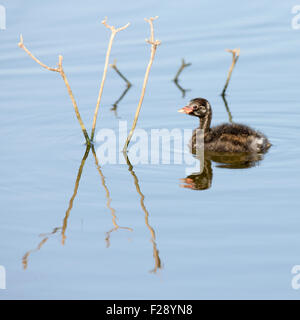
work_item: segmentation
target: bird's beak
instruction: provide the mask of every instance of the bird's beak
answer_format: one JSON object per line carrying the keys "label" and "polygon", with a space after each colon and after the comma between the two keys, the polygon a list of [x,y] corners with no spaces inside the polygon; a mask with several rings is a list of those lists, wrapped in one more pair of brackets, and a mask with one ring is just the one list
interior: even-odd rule
{"label": "bird's beak", "polygon": [[188,106],[186,106],[178,110],[178,112],[187,114],[191,114],[193,111],[192,107]]}

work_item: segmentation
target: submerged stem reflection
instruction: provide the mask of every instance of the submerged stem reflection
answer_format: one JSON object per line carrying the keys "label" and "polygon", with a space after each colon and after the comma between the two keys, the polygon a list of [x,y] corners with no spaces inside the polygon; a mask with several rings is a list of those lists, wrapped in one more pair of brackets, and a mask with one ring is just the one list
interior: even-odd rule
{"label": "submerged stem reflection", "polygon": [[111,246],[110,245],[110,237],[111,233],[120,229],[128,230],[129,231],[133,231],[133,229],[128,227],[122,227],[118,225],[117,221],[116,210],[110,206],[112,201],[109,190],[106,184],[105,179],[100,167],[96,154],[95,149],[89,145],[87,146],[79,167],[76,178],[73,193],[69,201],[69,205],[66,211],[63,221],[62,226],[54,228],[53,231],[47,234],[42,234],[39,236],[44,237],[37,247],[33,249],[26,252],[22,259],[22,262],[24,270],[28,268],[28,259],[31,253],[35,252],[41,249],[44,244],[48,241],[51,236],[60,232],[62,237],[61,244],[64,245],[66,240],[66,234],[68,222],[75,198],[76,198],[84,166],[89,155],[91,148],[95,159],[95,162],[98,173],[100,174],[102,185],[105,191],[107,202],[106,204],[112,215],[112,220],[113,228],[106,233],[106,239],[105,237],[107,247]]}
{"label": "submerged stem reflection", "polygon": [[67,210],[66,209],[65,218],[64,216],[62,227],[58,227],[54,228],[52,232],[47,234],[42,234],[39,236],[44,236],[43,240],[41,241],[35,249],[30,250],[26,252],[22,259],[23,269],[26,270],[28,266],[28,259],[31,253],[35,252],[41,249],[44,244],[48,241],[49,237],[55,234],[59,231],[61,231],[62,240],[61,241],[62,245],[66,244],[65,243],[66,237],[67,224],[70,213],[73,207],[73,203],[78,191],[79,184],[84,166],[90,150],[90,145],[87,145],[86,148],[84,155],[81,161],[80,167],[79,167],[76,179],[73,193],[71,198],[69,202],[69,206]]}
{"label": "submerged stem reflection", "polygon": [[102,185],[105,190],[107,202],[106,204],[108,209],[110,210],[112,217],[112,222],[114,226],[114,228],[113,228],[106,233],[106,238],[105,238],[107,246],[108,248],[110,245],[110,237],[111,233],[118,230],[118,229],[122,229],[130,231],[133,231],[133,229],[128,227],[122,227],[118,225],[117,220],[116,211],[115,209],[111,207],[111,203],[112,199],[111,199],[109,190],[106,184],[104,175],[103,174],[100,166],[99,163],[94,147],[92,147],[92,152],[94,157],[97,170],[100,175]]}
{"label": "submerged stem reflection", "polygon": [[114,111],[116,118],[118,118],[117,110],[119,102],[122,100],[127,93],[131,87],[131,84],[129,84],[125,89],[121,95],[118,99],[113,105],[113,108],[111,108],[111,111]]}
{"label": "submerged stem reflection", "polygon": [[117,111],[118,105],[119,103],[124,97],[127,93],[131,87],[132,85],[130,81],[125,77],[117,67],[116,64],[116,60],[114,60],[113,64],[110,64],[110,67],[114,69],[119,76],[124,80],[126,84],[126,88],[125,89],[121,95],[118,99],[113,105],[113,108],[111,108],[112,112],[113,110],[117,119],[118,118]]}
{"label": "submerged stem reflection", "polygon": [[35,249],[30,250],[27,252],[25,254],[22,259],[23,269],[26,270],[28,266],[28,259],[31,253],[35,252],[40,250],[44,244],[48,241],[49,237],[57,233],[57,232],[62,229],[59,227],[55,228],[54,228],[52,232],[47,234],[42,234],[38,235],[41,237],[45,237],[42,240]]}
{"label": "submerged stem reflection", "polygon": [[149,230],[151,235],[151,241],[153,248],[153,255],[155,263],[154,268],[149,272],[154,273],[156,273],[158,269],[162,269],[162,265],[161,260],[159,256],[159,250],[157,249],[156,238],[155,232],[153,228],[149,223],[149,213],[147,209],[146,208],[144,201],[145,197],[143,193],[141,191],[138,179],[134,171],[133,172],[133,167],[129,159],[127,153],[123,152],[124,157],[127,163],[129,172],[130,172],[133,177],[135,186],[138,194],[139,194],[141,207],[145,215],[145,222],[146,226]]}
{"label": "submerged stem reflection", "polygon": [[184,89],[184,88],[180,86],[179,81],[179,76],[184,69],[185,68],[191,65],[191,63],[185,63],[185,61],[186,60],[182,59],[182,63],[177,72],[173,80],[173,81],[177,87],[182,93],[182,98],[184,98],[186,94],[186,92],[190,91],[190,89]]}
{"label": "submerged stem reflection", "polygon": [[77,177],[75,182],[74,191],[72,196],[69,202],[69,206],[66,212],[65,217],[63,221],[62,232],[62,245],[64,245],[66,239],[66,235],[65,235],[67,227],[67,224],[70,213],[72,209],[74,200],[77,194],[78,189],[84,165],[85,165],[85,162],[89,154],[90,150],[90,146],[87,146],[85,153],[82,159],[81,164],[78,171]]}

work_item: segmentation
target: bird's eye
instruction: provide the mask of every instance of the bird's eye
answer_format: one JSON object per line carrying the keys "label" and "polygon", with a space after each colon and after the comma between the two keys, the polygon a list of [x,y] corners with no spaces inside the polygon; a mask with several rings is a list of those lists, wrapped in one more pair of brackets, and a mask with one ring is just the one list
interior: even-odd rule
{"label": "bird's eye", "polygon": [[192,108],[194,111],[198,109],[198,106],[197,105],[193,105]]}

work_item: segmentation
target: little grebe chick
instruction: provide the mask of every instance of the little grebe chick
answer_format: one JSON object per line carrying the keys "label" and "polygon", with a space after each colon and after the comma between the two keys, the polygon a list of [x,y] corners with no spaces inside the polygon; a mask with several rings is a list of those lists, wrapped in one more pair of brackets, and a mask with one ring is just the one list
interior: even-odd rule
{"label": "little grebe chick", "polygon": [[[204,130],[204,147],[206,151],[236,153],[264,153],[270,148],[271,144],[263,134],[243,124],[232,124],[226,123],[211,128],[212,110],[210,103],[206,99],[200,98],[196,98],[191,100],[188,106],[184,107],[177,112],[179,112],[198,117],[200,120],[200,125],[198,129]],[[191,144],[193,149],[196,143],[196,132],[193,133]]]}

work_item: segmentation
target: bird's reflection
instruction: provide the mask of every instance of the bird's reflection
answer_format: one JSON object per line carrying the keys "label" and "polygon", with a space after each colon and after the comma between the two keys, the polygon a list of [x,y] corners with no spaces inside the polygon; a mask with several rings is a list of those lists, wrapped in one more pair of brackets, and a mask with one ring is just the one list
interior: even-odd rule
{"label": "bird's reflection", "polygon": [[182,185],[181,183],[181,187],[196,190],[205,190],[210,188],[211,186],[212,181],[213,173],[210,160],[205,159],[203,168],[202,172],[193,174],[188,176],[185,178],[181,179]]}
{"label": "bird's reflection", "polygon": [[161,260],[159,256],[159,250],[157,249],[156,238],[155,232],[153,228],[149,223],[149,213],[147,209],[146,208],[144,201],[145,197],[143,193],[141,191],[138,178],[133,169],[133,167],[129,159],[128,155],[124,152],[123,154],[128,166],[128,169],[132,176],[133,177],[136,190],[140,197],[140,203],[142,210],[144,213],[146,227],[147,227],[150,233],[151,237],[151,241],[153,248],[154,268],[149,272],[154,273],[155,273],[160,269],[162,268],[162,264]]}
{"label": "bird's reflection", "polygon": [[187,67],[191,65],[191,63],[186,63],[184,59],[182,59],[182,63],[177,72],[173,80],[173,81],[178,89],[180,90],[182,94],[182,98],[184,98],[186,94],[186,92],[190,91],[190,89],[184,89],[179,83],[179,77],[182,71]]}
{"label": "bird's reflection", "polygon": [[205,158],[213,161],[217,163],[217,167],[221,168],[236,169],[245,169],[253,167],[257,165],[259,161],[263,160],[263,154],[255,153],[243,153],[237,154],[227,153],[205,152]]}
{"label": "bird's reflection", "polygon": [[206,190],[210,188],[212,184],[213,174],[212,161],[218,164],[215,166],[220,168],[235,169],[244,169],[253,167],[257,165],[263,158],[263,154],[238,154],[240,155],[219,153],[205,152],[204,157],[204,164],[203,169],[201,172],[190,175],[185,178],[181,179],[182,185],[181,183],[181,187],[190,189],[195,190]]}
{"label": "bird's reflection", "polygon": [[[205,190],[209,189],[212,185],[213,173],[212,165],[212,161],[216,163],[216,167],[220,168],[233,169],[245,169],[249,168],[254,167],[263,159],[263,154],[255,153],[222,153],[207,151],[205,151],[204,156],[204,164],[203,168],[201,172],[190,175],[180,180],[182,182],[181,187],[190,189],[195,190]],[[233,118],[226,99],[224,95],[221,95],[228,115],[228,119],[230,123],[233,123]],[[190,147],[190,152],[195,155],[196,151]],[[200,157],[198,160],[201,161]]]}

